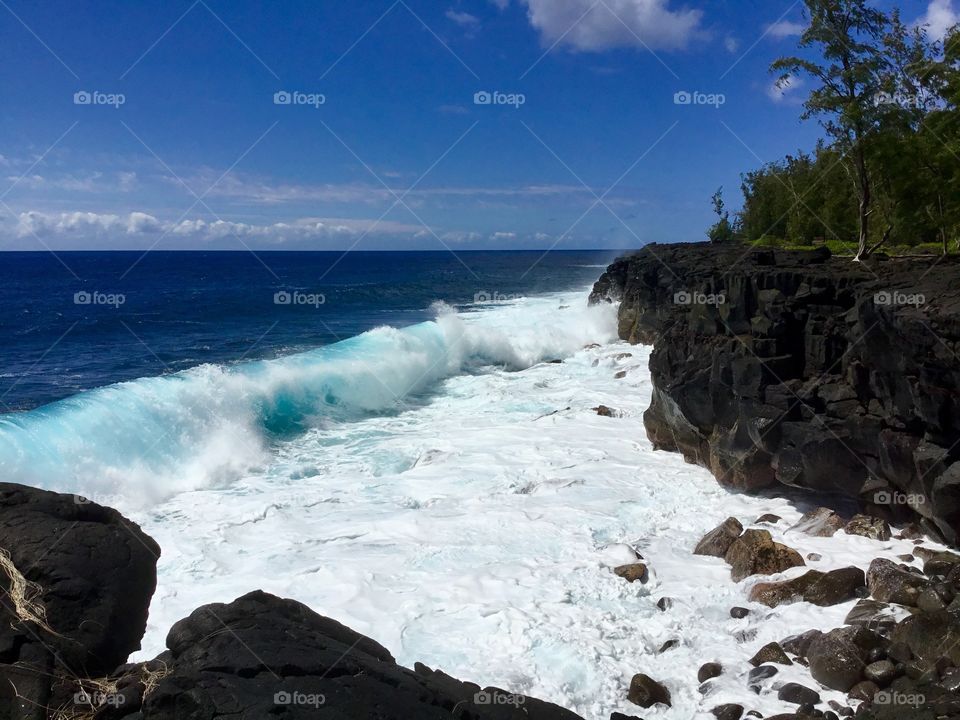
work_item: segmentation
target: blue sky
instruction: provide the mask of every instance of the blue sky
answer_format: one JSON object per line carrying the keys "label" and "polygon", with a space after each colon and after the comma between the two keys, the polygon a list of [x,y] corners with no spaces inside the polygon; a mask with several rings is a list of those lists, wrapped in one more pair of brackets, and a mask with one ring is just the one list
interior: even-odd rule
{"label": "blue sky", "polygon": [[[168,2],[0,0],[0,249],[349,249],[622,248],[653,242],[700,240],[712,220],[709,197],[722,184],[731,205],[738,204],[740,173],[816,142],[817,126],[798,120],[802,85],[783,95],[772,90],[768,66],[776,56],[792,52],[802,25],[801,3],[790,0],[291,0],[267,3],[244,0],[172,0]],[[935,34],[957,19],[950,0],[913,0],[904,7],[910,21],[929,21]]]}

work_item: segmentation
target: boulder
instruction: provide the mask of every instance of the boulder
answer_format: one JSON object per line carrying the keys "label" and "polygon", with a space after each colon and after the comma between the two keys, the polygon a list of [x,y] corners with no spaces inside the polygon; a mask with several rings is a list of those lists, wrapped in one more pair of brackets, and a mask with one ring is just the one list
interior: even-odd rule
{"label": "boulder", "polygon": [[866,666],[864,670],[864,677],[869,681],[873,682],[879,686],[884,687],[890,684],[896,676],[897,673],[895,664],[889,660],[879,660]]}
{"label": "boulder", "polygon": [[140,703],[123,704],[124,717],[134,720],[213,720],[226,717],[247,718],[283,717],[292,720],[308,720],[319,717],[395,720],[414,718],[448,720],[456,707],[461,709],[464,717],[492,720],[503,718],[537,718],[543,720],[577,720],[578,716],[557,706],[497,688],[484,688],[456,679],[417,663],[413,670],[401,667],[383,646],[333,620],[319,615],[300,603],[255,591],[230,603],[205,605],[174,625],[167,637],[167,672],[148,687],[141,686]]}
{"label": "boulder", "polygon": [[898,624],[892,633],[891,640],[908,648],[914,659],[924,668],[932,667],[940,658],[945,657],[950,659],[954,665],[960,666],[960,615],[945,610],[936,612],[922,612],[907,618]]}
{"label": "boulder", "polygon": [[775,642],[771,642],[761,648],[748,662],[756,668],[766,663],[770,663],[784,665],[792,665],[793,663],[786,654],[780,644]]}
{"label": "boulder", "polygon": [[778,692],[778,699],[794,704],[801,705],[809,704],[814,705],[819,704],[821,700],[819,693],[800,684],[791,682],[783,685]]}
{"label": "boulder", "polygon": [[844,621],[847,625],[855,625],[864,627],[885,636],[889,634],[897,624],[891,608],[888,604],[868,599],[860,599],[848,613]]}
{"label": "boulder", "polygon": [[794,635],[784,639],[781,644],[785,651],[802,658],[806,658],[810,646],[814,640],[822,635],[821,631],[814,629],[797,635]]}
{"label": "boulder", "polygon": [[743,526],[736,518],[730,517],[717,527],[706,534],[699,542],[694,550],[694,554],[718,557],[724,557],[732,544],[743,533]]}
{"label": "boulder", "polygon": [[919,595],[925,589],[933,585],[932,581],[920,575],[914,574],[905,566],[899,566],[888,559],[878,558],[872,561],[866,574],[866,582],[871,595],[880,602],[890,602],[908,606],[916,606]]}
{"label": "boulder", "polygon": [[614,418],[621,417],[621,412],[613,408],[604,405],[600,405],[592,409],[600,416]]}
{"label": "boulder", "polygon": [[742,720],[744,709],[741,705],[735,704],[725,704],[716,707],[711,710],[711,714],[718,720]]}
{"label": "boulder", "polygon": [[960,555],[949,552],[940,552],[930,556],[925,560],[923,568],[924,573],[929,576],[947,576],[952,571],[960,565]]}
{"label": "boulder", "polygon": [[765,530],[749,529],[733,542],[725,555],[725,559],[732,566],[731,573],[732,579],[737,582],[755,574],[769,575],[782,572],[792,567],[805,565],[803,558],[794,550],[784,545],[774,542],[769,532]]}
{"label": "boulder", "polygon": [[790,529],[818,537],[831,537],[846,524],[842,517],[829,508],[819,507],[804,514],[801,519]]}
{"label": "boulder", "polygon": [[760,582],[752,587],[748,597],[751,602],[757,602],[772,607],[804,599],[804,595],[811,586],[824,577],[823,573],[815,570],[811,570],[806,573],[790,580],[775,582]]}
{"label": "boulder", "polygon": [[862,569],[854,567],[848,567],[831,571],[826,573],[805,588],[803,595],[804,600],[818,606],[832,606],[855,598],[865,585],[865,575]]}
{"label": "boulder", "polygon": [[671,694],[663,685],[644,674],[635,674],[631,681],[627,699],[634,704],[644,708],[649,708],[656,704],[671,705]]}
{"label": "boulder", "polygon": [[889,524],[884,520],[879,518],[863,514],[856,514],[844,527],[844,533],[852,535],[857,535],[880,541],[888,541],[891,537],[891,532]]}
{"label": "boulder", "polygon": [[150,601],[156,585],[156,564],[161,551],[155,542],[133,523],[115,511],[77,496],[58,494],[14,484],[0,483],[0,587],[4,600],[0,605],[0,717],[26,720],[45,717],[43,709],[54,702],[54,688],[63,677],[108,675],[138,648],[145,629]]}
{"label": "boulder", "polygon": [[614,569],[614,573],[618,576],[625,579],[631,583],[638,581],[645,583],[648,578],[648,569],[646,564],[640,562],[619,566]]}
{"label": "boulder", "polygon": [[710,662],[702,665],[698,672],[698,682],[701,683],[718,676],[722,674],[723,669],[721,664],[714,662]]}
{"label": "boulder", "polygon": [[807,656],[812,677],[824,686],[836,690],[846,692],[861,680],[868,656],[872,649],[882,646],[883,639],[871,631],[855,626],[848,626],[830,631],[815,638],[808,649]]}

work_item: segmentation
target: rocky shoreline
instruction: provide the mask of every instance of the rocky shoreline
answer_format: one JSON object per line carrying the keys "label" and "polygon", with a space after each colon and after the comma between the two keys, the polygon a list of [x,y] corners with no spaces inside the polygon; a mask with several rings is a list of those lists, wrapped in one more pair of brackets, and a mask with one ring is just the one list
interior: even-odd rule
{"label": "rocky shoreline", "polygon": [[[613,264],[594,289],[593,301],[620,300],[620,334],[629,342],[657,342],[649,361],[654,388],[644,423],[653,444],[711,468],[727,488],[759,491],[778,500],[727,505],[682,542],[632,544],[629,536],[597,548],[602,574],[623,591],[629,612],[649,603],[657,629],[614,683],[624,704],[611,720],[687,717],[683,708],[697,708],[696,718],[723,720],[856,717],[871,720],[960,718],[960,557],[938,541],[956,542],[950,439],[956,424],[956,364],[930,343],[955,347],[949,281],[922,276],[927,267],[849,268],[821,253],[751,256],[738,265],[729,248],[659,246]],[[0,483],[0,607],[6,619],[0,640],[0,717],[28,720],[212,720],[216,718],[438,718],[574,720],[580,716],[557,705],[510,691],[461,681],[420,664],[403,668],[385,647],[298,602],[254,590],[228,603],[204,604],[170,627],[164,652],[145,662],[126,661],[140,645],[157,579],[158,543],[117,512],[77,497]],[[651,387],[640,375],[648,350],[624,351],[624,346],[585,348],[622,383]],[[690,644],[683,626],[694,606],[682,592],[718,595],[704,615],[711,641]],[[943,305],[877,306],[877,294],[896,281],[899,292],[944,290]],[[863,353],[848,336],[865,318],[897,352],[880,360]],[[602,404],[592,410],[604,423],[638,422],[646,397],[629,412]],[[779,351],[799,352],[790,378],[767,370],[766,363]],[[852,447],[869,447],[860,472],[837,458]],[[777,498],[800,492],[824,506],[798,510]],[[798,397],[779,416],[771,410],[790,391]],[[912,503],[881,502],[884,493],[912,495]],[[934,446],[945,450],[939,463],[921,464]],[[936,335],[926,344],[919,339],[928,322]],[[798,445],[798,425],[815,427]],[[689,578],[664,582],[679,566]],[[703,532],[730,512],[737,513],[703,536]],[[657,661],[687,655],[697,662]],[[660,262],[672,251],[673,271]],[[912,328],[913,346],[902,340]]]}
{"label": "rocky shoreline", "polygon": [[833,495],[838,506],[845,502],[892,521],[915,520],[930,534],[956,544],[960,523],[960,263],[956,258],[871,259],[868,265],[831,257],[827,249],[805,252],[756,249],[739,245],[655,244],[613,263],[595,285],[590,302],[619,302],[619,336],[626,341],[654,345],[650,366],[654,387],[654,399],[644,418],[649,438],[656,448],[680,452],[689,461],[710,469],[721,484],[736,490],[754,490],[782,485]]}
{"label": "rocky shoreline", "polygon": [[[384,646],[298,603],[255,590],[231,602],[203,605],[169,629],[166,651],[146,662],[126,663],[127,656],[138,649],[154,587],[160,547],[120,513],[77,497],[0,483],[0,583],[4,621],[0,644],[0,717],[22,720],[212,720],[216,718],[423,718],[576,720],[579,716],[556,705],[503,689],[466,683],[418,663],[411,669],[400,666]],[[717,623],[717,641],[750,649],[741,666],[707,657],[685,679],[657,677],[656,655],[671,652],[682,642],[682,621],[677,639],[667,641],[654,656],[637,658],[642,668],[622,691],[626,702],[657,717],[669,712],[675,693],[698,692],[705,717],[721,720],[854,717],[869,720],[960,718],[960,556],[926,540],[917,525],[895,531],[882,519],[862,514],[848,520],[821,506],[788,527],[782,517],[767,513],[752,521],[731,517],[704,536],[690,553],[724,564],[744,601],[728,612],[741,629],[728,634]],[[800,617],[841,605],[847,614],[840,628],[803,630],[773,642],[757,641],[757,629],[788,607],[810,607]],[[795,549],[826,538],[838,543],[841,536],[859,538],[868,549],[860,565],[819,570],[821,555]],[[635,561],[611,570],[631,587],[656,587],[658,555],[646,558],[637,553]],[[749,697],[773,697],[796,712],[763,715],[750,707]],[[737,702],[711,702],[725,677],[744,685]],[[673,615],[685,599],[663,595],[655,603],[664,616]],[[887,556],[896,543],[914,550],[893,560]],[[642,720],[641,715],[614,713],[610,720]]]}
{"label": "rocky shoreline", "polygon": [[425,718],[576,720],[579,716],[557,706],[505,690],[462,682],[418,663],[412,670],[398,665],[388,649],[297,602],[254,591],[229,603],[203,606],[173,626],[167,637],[167,650],[149,662],[126,664],[127,657],[139,647],[155,585],[160,548],[149,536],[117,512],[79,498],[11,484],[0,484],[0,613],[0,717],[12,720],[190,720],[336,717],[380,719]]}

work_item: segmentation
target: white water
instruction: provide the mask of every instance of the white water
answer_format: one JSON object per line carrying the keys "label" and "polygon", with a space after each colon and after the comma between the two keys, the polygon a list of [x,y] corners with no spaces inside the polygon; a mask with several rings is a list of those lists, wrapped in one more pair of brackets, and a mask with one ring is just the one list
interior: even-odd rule
{"label": "white water", "polygon": [[[131,514],[164,549],[142,659],[159,653],[170,625],[204,603],[227,601],[256,588],[301,601],[386,645],[403,665],[419,661],[463,679],[529,694],[567,707],[592,720],[605,720],[613,710],[654,719],[689,720],[724,702],[739,702],[766,715],[787,710],[772,688],[793,679],[815,687],[801,666],[782,670],[760,697],[746,690],[747,659],[763,644],[806,629],[839,625],[852,603],[825,610],[801,603],[772,611],[757,605],[748,619],[731,620],[728,608],[745,603],[751,580],[734,585],[722,560],[690,555],[699,537],[731,514],[747,524],[766,511],[783,516],[787,528],[801,513],[784,500],[729,495],[705,472],[673,454],[652,452],[641,417],[649,402],[648,349],[615,342],[614,308],[585,309],[586,294],[567,293],[535,298],[458,317],[448,316],[417,334],[382,329],[350,346],[363,350],[363,358],[323,355],[325,388],[335,375],[339,395],[373,413],[312,416],[309,431],[268,444],[250,414],[253,404],[225,397],[224,370],[197,370],[214,377],[212,396],[236,409],[238,433],[176,446],[181,455],[162,467],[167,473],[188,465],[193,473],[185,484],[149,488],[139,475],[135,485],[117,486],[122,464],[113,465],[111,485],[85,487],[94,474],[76,475],[76,488]],[[856,537],[821,539],[774,531],[776,536],[802,552],[821,552],[818,570],[911,551],[906,541],[879,543]],[[668,684],[674,707],[640,710],[625,700],[632,674],[643,671]],[[257,373],[258,397],[282,372],[286,395],[317,374],[315,358],[299,356]],[[628,584],[609,569],[632,559],[631,546],[643,554],[652,569],[649,584]],[[729,669],[706,697],[697,691],[696,668],[716,659]],[[591,409],[601,403],[623,411],[620,418],[600,417]],[[672,610],[661,613],[654,604],[664,594],[678,599]],[[740,630],[757,630],[756,638],[740,644],[733,635]],[[658,647],[676,637],[681,646],[658,656]],[[406,387],[430,393],[406,398]],[[563,365],[537,362],[563,356]]]}

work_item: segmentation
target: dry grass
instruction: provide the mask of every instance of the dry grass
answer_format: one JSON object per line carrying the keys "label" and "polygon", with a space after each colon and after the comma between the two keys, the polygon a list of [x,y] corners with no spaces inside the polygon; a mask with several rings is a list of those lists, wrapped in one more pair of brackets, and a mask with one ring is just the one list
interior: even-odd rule
{"label": "dry grass", "polygon": [[23,621],[33,623],[54,635],[58,634],[48,624],[45,608],[40,600],[43,590],[41,586],[34,582],[27,580],[14,564],[9,553],[6,549],[0,548],[0,568],[8,576],[10,583],[8,594],[13,604],[16,615]]}

